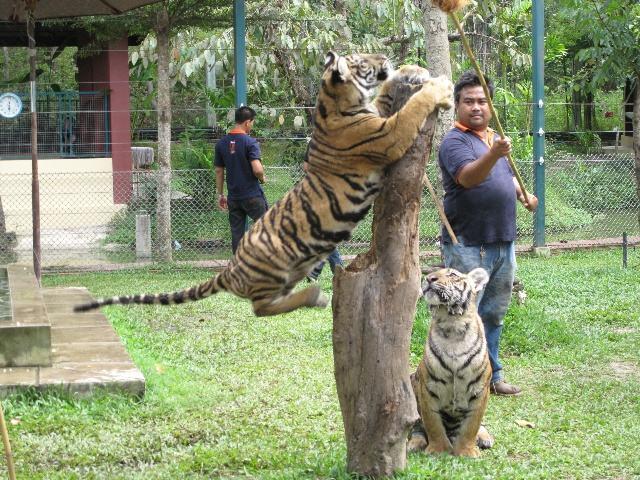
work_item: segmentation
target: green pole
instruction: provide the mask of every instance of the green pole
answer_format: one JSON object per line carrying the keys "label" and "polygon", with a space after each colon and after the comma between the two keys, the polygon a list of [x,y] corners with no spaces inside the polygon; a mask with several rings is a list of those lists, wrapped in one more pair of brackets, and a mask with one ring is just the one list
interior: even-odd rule
{"label": "green pole", "polygon": [[235,100],[236,108],[247,104],[247,87],[246,64],[245,21],[245,5],[244,0],[234,0],[233,9],[234,43],[235,91],[236,93]]}
{"label": "green pole", "polygon": [[534,186],[534,191],[539,202],[534,218],[534,247],[541,247],[545,245],[545,167],[544,150],[545,146],[544,127],[544,0],[533,0],[533,49],[532,53],[533,61],[533,150],[534,172],[535,181]]}

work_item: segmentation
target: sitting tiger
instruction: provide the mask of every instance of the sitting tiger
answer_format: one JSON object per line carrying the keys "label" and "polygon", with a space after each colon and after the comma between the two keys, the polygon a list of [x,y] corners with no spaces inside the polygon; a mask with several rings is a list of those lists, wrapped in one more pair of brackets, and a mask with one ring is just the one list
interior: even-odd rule
{"label": "sitting tiger", "polygon": [[[452,84],[445,78],[430,79],[426,70],[416,66],[403,67],[395,74],[386,56],[374,54],[341,56],[331,51],[327,56],[314,115],[314,127],[309,146],[307,175],[266,212],[243,237],[234,256],[223,270],[205,283],[173,293],[135,295],[107,298],[76,306],[74,311],[83,311],[114,304],[175,304],[203,299],[220,291],[226,291],[251,300],[254,312],[259,317],[289,312],[302,306],[323,307],[329,302],[317,285],[293,292],[294,288],[319,261],[327,257],[340,242],[349,239],[354,228],[365,217],[381,188],[385,167],[399,160],[413,143],[427,116],[438,108],[452,108]],[[392,103],[391,92],[395,81],[423,85],[396,114],[388,116]],[[374,89],[385,81],[374,105],[367,105]]]}
{"label": "sitting tiger", "polygon": [[421,420],[427,435],[427,443],[417,435],[413,435],[409,442],[408,450],[415,450],[420,446],[430,453],[448,452],[458,456],[479,457],[478,445],[484,448],[492,447],[493,440],[481,423],[488,402],[491,371],[483,325],[476,308],[476,298],[489,279],[487,272],[481,268],[477,268],[465,275],[454,269],[444,268],[429,274],[422,288],[423,297],[430,306],[431,322],[423,359],[412,378]]}

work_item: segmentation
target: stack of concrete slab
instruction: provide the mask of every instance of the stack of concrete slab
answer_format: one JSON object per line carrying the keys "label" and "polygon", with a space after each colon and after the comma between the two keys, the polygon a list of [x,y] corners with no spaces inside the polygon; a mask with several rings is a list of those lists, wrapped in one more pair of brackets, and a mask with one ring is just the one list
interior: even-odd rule
{"label": "stack of concrete slab", "polygon": [[26,388],[44,389],[53,387],[78,394],[87,394],[96,389],[106,389],[124,390],[136,395],[144,395],[145,378],[132,361],[119,338],[105,316],[100,311],[80,313],[72,312],[73,305],[86,302],[92,296],[84,289],[66,289],[62,288],[40,289],[30,266],[13,264],[7,266],[7,272],[12,310],[12,319],[0,320],[0,396]]}

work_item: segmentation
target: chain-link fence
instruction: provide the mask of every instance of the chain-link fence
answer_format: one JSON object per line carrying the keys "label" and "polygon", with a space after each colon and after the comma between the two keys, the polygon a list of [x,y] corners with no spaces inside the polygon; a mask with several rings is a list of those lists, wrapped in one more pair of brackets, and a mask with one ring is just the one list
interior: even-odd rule
{"label": "chain-link fence", "polygon": [[[136,217],[148,215],[151,235],[151,258],[155,255],[156,196],[158,173],[152,170],[138,170],[130,172],[116,172],[59,174],[49,173],[40,175],[42,264],[46,267],[67,268],[105,263],[112,264],[135,262],[140,252],[136,253]],[[637,197],[632,155],[568,156],[548,159],[546,165],[546,242],[570,243],[576,241],[586,245],[620,243],[624,231],[635,244],[640,234],[638,219],[640,204]],[[215,173],[211,170],[174,170],[172,174],[172,235],[175,260],[199,260],[228,259],[230,255],[230,232],[226,213],[215,206]],[[32,255],[31,218],[31,177],[26,174],[5,174],[0,177],[1,205],[7,232],[15,232],[10,244],[1,246],[8,256],[5,261],[19,259],[29,261]],[[265,192],[269,204],[273,204],[304,175],[299,165],[266,167],[267,180]],[[433,201],[425,188],[420,216],[420,250],[425,254],[436,253],[440,224]],[[356,229],[351,240],[340,246],[342,255],[352,255],[367,249],[370,238],[372,217],[371,213]],[[519,205],[517,218],[519,243],[522,247],[531,246],[533,235],[533,216]],[[519,168],[528,187],[533,190],[531,162],[519,162]],[[439,184],[437,167],[432,163],[428,168],[428,175],[434,184]],[[114,198],[128,198],[128,204],[116,204]]]}

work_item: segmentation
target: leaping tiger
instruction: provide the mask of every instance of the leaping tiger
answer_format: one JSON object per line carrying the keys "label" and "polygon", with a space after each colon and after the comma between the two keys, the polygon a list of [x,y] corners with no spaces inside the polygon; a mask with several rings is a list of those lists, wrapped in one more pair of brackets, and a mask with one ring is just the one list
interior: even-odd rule
{"label": "leaping tiger", "polygon": [[[74,311],[84,311],[115,304],[175,304],[203,299],[223,290],[251,300],[254,312],[259,317],[289,312],[302,306],[325,307],[329,301],[316,284],[293,293],[294,286],[302,280],[317,262],[324,259],[340,242],[349,239],[354,228],[365,217],[380,189],[385,167],[399,160],[413,143],[427,116],[438,108],[452,108],[452,84],[445,78],[430,78],[426,70],[416,66],[403,67],[394,73],[389,60],[381,54],[355,54],[342,56],[330,51],[326,59],[314,116],[314,127],[309,146],[307,175],[264,214],[243,237],[234,256],[222,271],[202,284],[172,293],[130,295],[101,299],[74,307]],[[424,84],[395,115],[387,116],[393,100],[390,95],[394,82],[420,83]],[[384,81],[374,105],[367,105],[374,91]]]}

